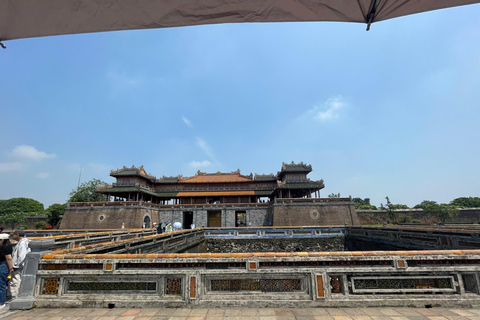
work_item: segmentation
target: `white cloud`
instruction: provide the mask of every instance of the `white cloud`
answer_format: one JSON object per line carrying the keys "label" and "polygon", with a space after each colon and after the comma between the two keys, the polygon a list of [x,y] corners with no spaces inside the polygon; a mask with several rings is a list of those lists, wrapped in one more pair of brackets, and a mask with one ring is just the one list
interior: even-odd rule
{"label": "white cloud", "polygon": [[54,158],[57,156],[54,154],[48,154],[42,151],[37,150],[35,147],[31,146],[21,145],[23,146],[19,146],[15,147],[11,153],[11,157],[12,156],[16,158],[31,160],[38,161],[45,159],[49,159]]}
{"label": "white cloud", "polygon": [[107,78],[116,89],[129,88],[133,88],[138,87],[143,84],[145,83],[145,79],[139,76],[130,76],[124,73],[119,73],[114,70],[110,70],[107,74]]}
{"label": "white cloud", "polygon": [[196,143],[207,155],[213,159],[214,157],[211,148],[207,142],[201,138],[197,137],[196,138]]}
{"label": "white cloud", "polygon": [[321,107],[315,106],[311,109],[307,111],[306,116],[315,120],[323,122],[333,120],[339,118],[339,112],[346,104],[341,96],[333,97],[328,99]]}
{"label": "white cloud", "polygon": [[0,172],[6,172],[19,171],[23,170],[23,167],[21,163],[19,162],[14,162],[12,163],[0,163]]}
{"label": "white cloud", "polygon": [[211,163],[211,162],[207,160],[203,160],[205,161],[197,162],[199,161],[194,161],[190,162],[190,166],[194,168],[206,167],[212,164]]}
{"label": "white cloud", "polygon": [[44,172],[42,173],[38,173],[34,176],[37,178],[40,179],[46,179],[48,178],[50,174],[48,172]]}
{"label": "white cloud", "polygon": [[183,122],[190,128],[194,127],[193,126],[192,122],[187,118],[186,117],[182,117]]}
{"label": "white cloud", "polygon": [[196,143],[205,153],[207,155],[212,159],[215,164],[219,165],[219,164],[214,155],[212,149],[208,143],[206,141],[199,137],[196,137]]}

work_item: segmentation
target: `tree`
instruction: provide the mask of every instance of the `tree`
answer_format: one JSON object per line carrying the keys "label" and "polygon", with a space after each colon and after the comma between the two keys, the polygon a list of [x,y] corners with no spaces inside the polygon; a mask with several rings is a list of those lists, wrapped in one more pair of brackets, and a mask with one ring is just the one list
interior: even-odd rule
{"label": "tree", "polygon": [[360,199],[362,198],[353,198],[352,200],[354,203],[355,209],[358,210],[377,210],[377,207],[373,205],[371,205],[370,200],[370,198]]}
{"label": "tree", "polygon": [[4,224],[5,225],[9,228],[13,230],[18,223],[24,222],[26,221],[26,217],[24,213],[16,212],[11,212],[13,213],[8,213],[0,217],[0,223]]}
{"label": "tree", "polygon": [[476,208],[480,207],[480,197],[462,197],[454,199],[450,203],[450,205],[458,207],[467,208]]}
{"label": "tree", "polygon": [[108,185],[107,183],[97,179],[92,179],[92,180],[82,183],[78,188],[73,190],[69,195],[69,202],[87,202],[106,201],[106,196],[96,192],[96,188],[100,186],[104,186]]}
{"label": "tree", "polygon": [[426,206],[431,205],[436,205],[437,203],[436,201],[424,200],[419,204],[415,205],[414,208],[419,209],[424,209]]}
{"label": "tree", "polygon": [[392,210],[408,209],[410,208],[406,205],[402,204],[391,204],[390,207]]}
{"label": "tree", "polygon": [[48,222],[53,226],[57,225],[61,219],[61,217],[64,213],[66,208],[66,204],[58,204],[56,203],[51,205],[47,208],[46,212],[49,217]]}
{"label": "tree", "polygon": [[443,204],[430,204],[424,207],[424,213],[438,218],[442,223],[456,215],[458,213],[457,208],[451,205]]}
{"label": "tree", "polygon": [[18,213],[22,212],[26,215],[39,215],[44,214],[44,205],[36,200],[28,198],[13,198],[6,200],[0,200],[0,216],[11,213]]}

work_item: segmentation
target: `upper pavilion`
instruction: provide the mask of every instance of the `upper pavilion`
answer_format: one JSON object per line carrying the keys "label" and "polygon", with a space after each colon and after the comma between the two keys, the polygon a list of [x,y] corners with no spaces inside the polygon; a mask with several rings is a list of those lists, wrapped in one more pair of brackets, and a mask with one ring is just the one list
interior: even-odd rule
{"label": "upper pavilion", "polygon": [[256,203],[264,201],[271,201],[277,198],[301,198],[320,197],[320,190],[325,187],[323,180],[313,181],[306,176],[312,171],[311,165],[293,162],[289,164],[283,163],[281,170],[276,174],[262,175],[258,174],[242,175],[239,170],[228,173],[207,173],[199,171],[194,176],[188,177],[179,176],[158,178],[147,173],[142,166],[138,167],[133,166],[129,168],[125,167],[110,172],[111,177],[116,178],[116,182],[105,187],[98,187],[97,192],[107,195],[109,199],[129,201],[145,201],[158,204],[165,204],[169,203],[178,204]]}

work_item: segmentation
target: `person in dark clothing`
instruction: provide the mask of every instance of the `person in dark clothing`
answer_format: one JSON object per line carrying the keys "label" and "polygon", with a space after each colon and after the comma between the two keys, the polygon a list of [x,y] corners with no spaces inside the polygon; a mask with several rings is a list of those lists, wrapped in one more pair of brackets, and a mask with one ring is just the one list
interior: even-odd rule
{"label": "person in dark clothing", "polygon": [[0,309],[5,308],[7,289],[7,276],[13,271],[12,256],[12,247],[9,241],[9,235],[1,232],[0,237]]}
{"label": "person in dark clothing", "polygon": [[156,228],[157,230],[157,234],[161,234],[162,232],[162,224],[158,223],[160,224],[157,224]]}

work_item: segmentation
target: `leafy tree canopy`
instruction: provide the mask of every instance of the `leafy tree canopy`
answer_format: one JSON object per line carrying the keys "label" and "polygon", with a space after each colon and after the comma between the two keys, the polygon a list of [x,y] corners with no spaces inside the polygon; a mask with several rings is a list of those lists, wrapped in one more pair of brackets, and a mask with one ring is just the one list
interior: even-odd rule
{"label": "leafy tree canopy", "polygon": [[64,213],[66,208],[66,204],[58,204],[56,203],[51,205],[47,208],[46,212],[49,217],[49,223],[53,226],[57,225],[60,221],[61,217]]}
{"label": "leafy tree canopy", "polygon": [[414,208],[419,209],[424,209],[426,206],[431,205],[436,205],[437,203],[436,201],[424,200],[419,204],[415,205]]}
{"label": "leafy tree canopy", "polygon": [[[404,209],[408,209],[410,208],[406,205],[402,204],[395,204],[391,203],[388,196],[387,195],[386,200],[387,202],[386,207],[389,212],[393,210]],[[383,208],[383,205],[380,206]]]}
{"label": "leafy tree canopy", "polygon": [[480,197],[459,197],[461,198],[457,198],[451,201],[450,204],[451,205],[458,207],[467,208],[476,208],[480,207]]}
{"label": "leafy tree canopy", "polygon": [[28,198],[13,198],[6,200],[0,200],[0,216],[12,213],[18,213],[22,212],[26,215],[39,215],[44,214],[44,205],[36,200]]}
{"label": "leafy tree canopy", "polygon": [[407,205],[403,204],[391,204],[390,207],[390,209],[394,210],[403,209],[409,209],[409,207]]}
{"label": "leafy tree canopy", "polygon": [[424,213],[433,216],[437,217],[441,222],[444,222],[449,219],[455,216],[458,212],[457,208],[451,205],[443,204],[429,204],[424,207]]}
{"label": "leafy tree canopy", "polygon": [[27,221],[26,220],[26,215],[22,213],[16,212],[13,212],[0,216],[0,223],[4,224],[7,228],[14,229],[16,224]]}
{"label": "leafy tree canopy", "polygon": [[371,205],[370,200],[370,198],[360,199],[362,198],[353,198],[352,200],[354,203],[355,209],[358,210],[377,210],[377,207],[373,205]]}
{"label": "leafy tree canopy", "polygon": [[86,202],[105,201],[107,196],[96,193],[96,188],[99,186],[104,186],[108,185],[107,183],[97,179],[92,179],[81,184],[77,189],[73,189],[69,196],[69,202]]}

